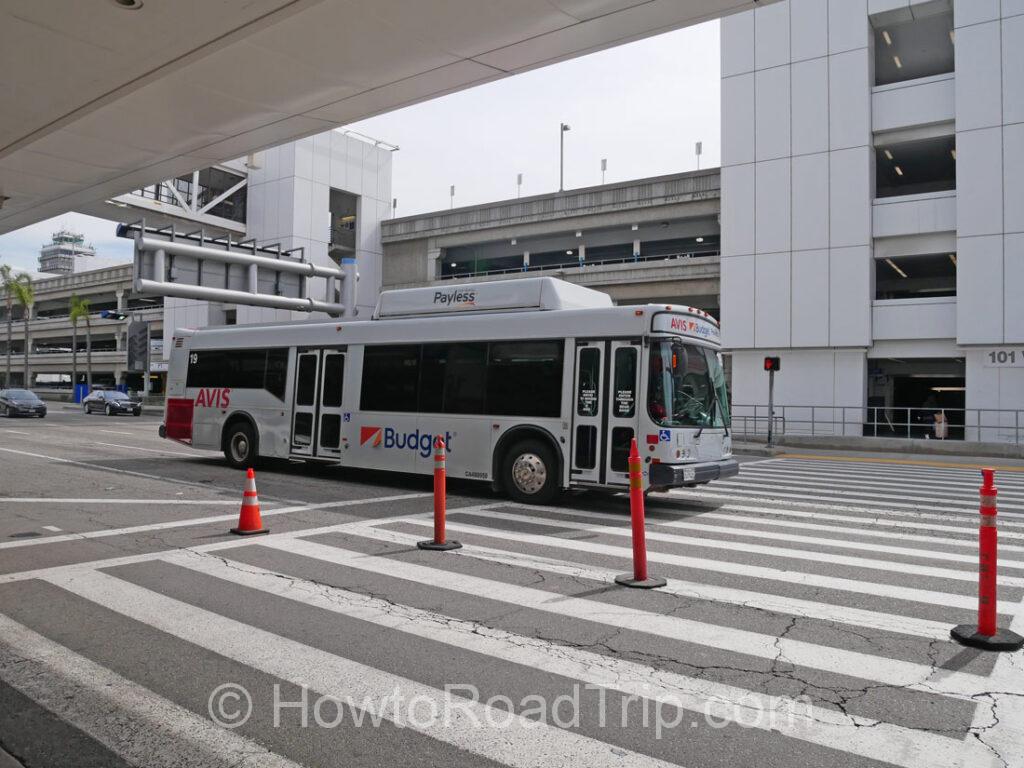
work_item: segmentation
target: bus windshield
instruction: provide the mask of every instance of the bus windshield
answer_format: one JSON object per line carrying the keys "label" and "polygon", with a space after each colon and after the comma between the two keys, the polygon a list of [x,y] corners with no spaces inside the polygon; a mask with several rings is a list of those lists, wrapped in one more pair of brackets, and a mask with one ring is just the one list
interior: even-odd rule
{"label": "bus windshield", "polygon": [[654,422],[665,427],[723,428],[729,426],[728,399],[720,355],[711,349],[670,339],[651,343],[648,395],[648,411]]}

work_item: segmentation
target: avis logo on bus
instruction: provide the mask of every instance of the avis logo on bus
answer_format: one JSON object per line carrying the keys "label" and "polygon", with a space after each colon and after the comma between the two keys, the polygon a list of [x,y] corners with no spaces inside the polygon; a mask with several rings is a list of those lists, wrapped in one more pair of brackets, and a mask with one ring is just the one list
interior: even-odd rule
{"label": "avis logo on bus", "polygon": [[[418,430],[404,433],[398,431],[391,427],[360,426],[360,445],[393,449],[404,449],[415,450],[424,458],[428,458],[432,451],[433,435],[426,432],[422,433]],[[452,448],[452,434],[446,431],[445,436],[446,451],[451,452]]]}
{"label": "avis logo on bus", "polygon": [[228,408],[230,404],[230,398],[231,388],[201,388],[199,391],[195,401],[195,407],[203,407]]}

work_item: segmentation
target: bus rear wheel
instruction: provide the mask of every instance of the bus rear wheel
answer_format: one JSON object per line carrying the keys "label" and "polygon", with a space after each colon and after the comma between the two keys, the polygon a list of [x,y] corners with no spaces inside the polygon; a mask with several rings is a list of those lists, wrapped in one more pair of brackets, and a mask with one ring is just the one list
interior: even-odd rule
{"label": "bus rear wheel", "polygon": [[256,462],[258,445],[254,430],[247,422],[238,421],[228,427],[224,436],[223,451],[229,465],[237,469],[245,469],[255,466]]}
{"label": "bus rear wheel", "polygon": [[502,478],[504,487],[513,500],[524,503],[543,504],[550,502],[558,491],[557,467],[552,449],[541,440],[529,439],[515,444],[505,455],[502,468]]}

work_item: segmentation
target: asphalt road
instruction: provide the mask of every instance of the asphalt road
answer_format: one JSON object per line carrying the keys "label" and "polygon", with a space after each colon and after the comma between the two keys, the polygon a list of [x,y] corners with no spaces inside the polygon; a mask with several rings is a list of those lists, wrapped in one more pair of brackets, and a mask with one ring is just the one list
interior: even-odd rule
{"label": "asphalt road", "polygon": [[[552,507],[523,507],[496,496],[484,484],[451,483],[449,535],[465,547],[448,553],[421,552],[414,543],[430,536],[430,481],[426,478],[275,463],[256,473],[267,536],[240,539],[228,533],[236,519],[244,477],[213,456],[158,439],[155,419],[90,417],[56,408],[46,420],[0,420],[0,766],[94,766],[664,766],[1024,766],[1024,654],[986,654],[950,642],[949,628],[974,620],[976,602],[977,470],[957,461],[906,463],[861,457],[807,456],[745,461],[741,477],[694,490],[651,496],[648,501],[649,571],[668,580],[667,588],[645,592],[615,586],[612,577],[631,568],[625,497],[574,493]],[[1000,624],[1024,632],[1024,473],[1019,466],[1000,468]]]}

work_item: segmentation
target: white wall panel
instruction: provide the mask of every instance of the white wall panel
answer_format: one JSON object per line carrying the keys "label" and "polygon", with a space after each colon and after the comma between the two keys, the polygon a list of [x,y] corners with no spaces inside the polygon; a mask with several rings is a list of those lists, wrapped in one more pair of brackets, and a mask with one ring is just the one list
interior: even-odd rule
{"label": "white wall panel", "polygon": [[1003,158],[1004,205],[1004,231],[1009,232],[1024,232],[1024,123],[1005,126],[1003,130],[1004,149]]}
{"label": "white wall panel", "polygon": [[819,0],[790,0],[790,40],[792,61],[796,62],[826,56],[828,52],[828,4]]}
{"label": "white wall panel", "polygon": [[723,256],[750,254],[754,253],[754,219],[755,201],[754,164],[724,167],[721,171],[721,188],[722,250]]}
{"label": "white wall panel", "polygon": [[[1007,124],[1024,122],[1024,14],[1003,20],[1002,26],[1002,82],[1003,122]],[[1008,12],[1004,3],[1004,13]]]}
{"label": "white wall panel", "polygon": [[820,347],[827,346],[829,342],[829,251],[823,250],[796,251],[792,252],[792,287],[791,292],[793,297],[791,327],[791,345],[798,347]]}
{"label": "white wall panel", "polygon": [[791,168],[789,159],[779,159],[756,164],[755,179],[755,249],[758,254],[786,251],[791,248],[791,206],[790,183]]}
{"label": "white wall panel", "polygon": [[788,157],[791,153],[790,118],[791,113],[790,98],[790,69],[787,65],[757,72],[755,76],[755,102],[756,106],[755,119],[756,130],[755,134],[756,160],[760,161]]}
{"label": "white wall panel", "polygon": [[880,198],[873,203],[873,237],[878,238],[925,234],[940,232],[955,231],[957,226],[957,195],[954,191],[892,198]]}
{"label": "white wall panel", "polygon": [[755,23],[754,41],[755,45],[755,68],[760,70],[788,63],[790,54],[790,19],[789,0],[782,1],[758,8],[754,11]]}
{"label": "white wall panel", "polygon": [[871,114],[873,131],[879,132],[912,126],[927,125],[952,121],[956,118],[955,77],[951,75],[909,85],[887,86],[873,93]]}
{"label": "white wall panel", "polygon": [[721,67],[721,77],[726,78],[738,74],[754,71],[754,14],[750,12],[745,12],[722,17],[720,24]]}
{"label": "white wall panel", "polygon": [[835,346],[869,346],[871,342],[871,280],[872,258],[869,246],[846,248],[833,248],[830,252],[830,322],[830,345]]}
{"label": "white wall panel", "polygon": [[910,4],[908,0],[868,0],[868,13],[872,15],[900,9],[908,9]]}
{"label": "white wall panel", "polygon": [[[837,350],[835,357],[834,398],[836,405],[858,408],[866,406],[867,380],[867,360],[865,352],[856,350]],[[837,414],[837,420],[845,418],[848,430],[862,423],[863,411],[851,410],[841,416]],[[860,434],[857,432],[844,431],[844,434]]]}
{"label": "white wall panel", "polygon": [[830,53],[838,53],[854,49],[867,47],[869,42],[869,24],[867,16],[867,0],[828,0],[829,26],[829,47]]}
{"label": "white wall panel", "polygon": [[737,165],[754,161],[755,136],[756,129],[755,116],[754,73],[725,78],[721,84],[721,100],[722,118],[721,122],[722,140],[722,166]]}
{"label": "white wall panel", "polygon": [[997,21],[963,28],[956,30],[956,86],[957,130],[962,131],[998,125],[1002,122],[1002,97],[1000,88],[995,85],[1001,81],[1000,25]]}
{"label": "white wall panel", "polygon": [[870,69],[867,49],[860,49],[829,57],[829,84],[830,146],[832,150],[867,145],[871,139],[871,100],[869,78]]}
{"label": "white wall panel", "polygon": [[[829,247],[829,161],[827,152],[819,154],[805,155],[792,158],[792,248],[796,250],[820,249]],[[803,294],[795,291],[794,296],[799,300],[803,300]]]}
{"label": "white wall panel", "polygon": [[755,272],[755,256],[725,257],[721,258],[721,322],[723,346],[727,348],[748,348],[754,346]]}
{"label": "white wall panel", "polygon": [[[294,143],[294,175],[302,179],[312,180],[313,174],[313,148],[314,138],[311,136],[299,140]],[[283,168],[282,170],[282,176],[287,175]]]}
{"label": "white wall panel", "polygon": [[875,302],[872,311],[872,333],[875,341],[888,340],[952,339],[956,337],[957,302],[955,297]]}
{"label": "white wall panel", "polygon": [[756,258],[755,336],[755,347],[788,347],[790,342],[791,284],[790,253],[760,253]]}
{"label": "white wall panel", "polygon": [[957,331],[957,341],[961,344],[997,344],[1003,342],[1003,236],[991,236],[958,238],[957,296],[958,300]]}
{"label": "white wall panel", "polygon": [[872,153],[868,147],[830,152],[830,246],[839,247],[870,244],[871,239],[871,199],[873,195],[871,188],[871,169]]}
{"label": "white wall panel", "polygon": [[795,155],[827,151],[829,147],[829,113],[828,62],[825,57],[793,64],[791,69],[792,135],[792,150]]}
{"label": "white wall panel", "polygon": [[964,237],[1001,233],[1003,229],[1002,128],[992,128],[957,133],[958,232]]}
{"label": "white wall panel", "polygon": [[959,27],[967,26],[994,20],[1000,18],[1000,0],[954,0],[954,26]]}
{"label": "white wall panel", "polygon": [[332,132],[326,132],[312,137],[313,141],[312,168],[312,178],[315,183],[329,184],[332,141]]}
{"label": "white wall panel", "polygon": [[[1004,324],[1005,342],[1010,343],[1024,343],[1024,301],[1021,294],[1024,289],[1024,234],[1011,234],[1004,237],[1004,308],[1005,316]],[[1024,408],[1024,400],[1019,407]]]}

